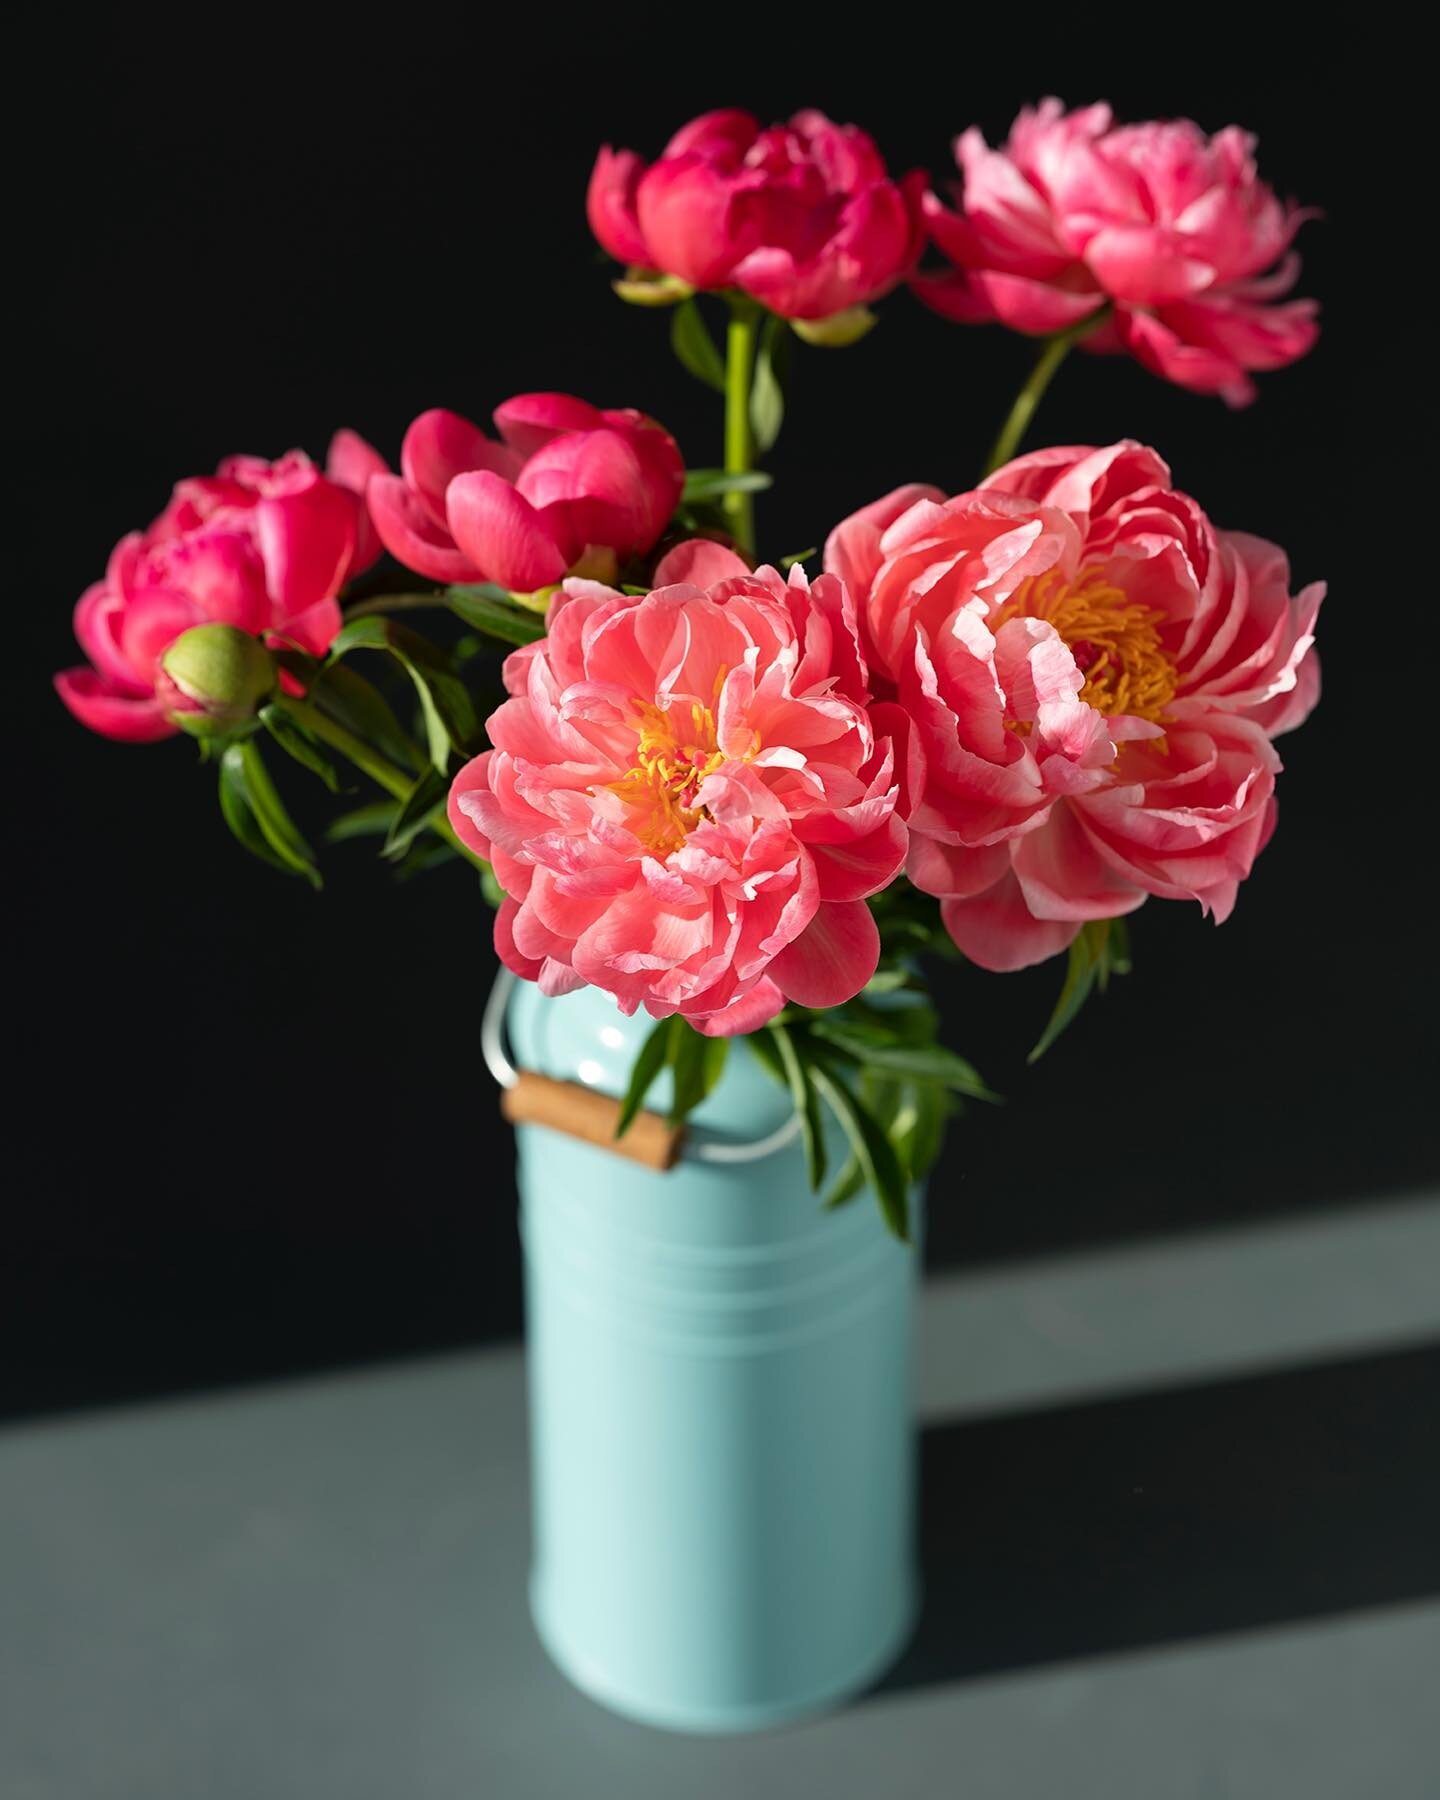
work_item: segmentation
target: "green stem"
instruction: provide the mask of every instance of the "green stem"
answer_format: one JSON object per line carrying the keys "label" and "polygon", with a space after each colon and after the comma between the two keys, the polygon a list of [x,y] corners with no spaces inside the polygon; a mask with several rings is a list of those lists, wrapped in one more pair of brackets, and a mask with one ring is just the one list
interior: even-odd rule
{"label": "green stem", "polygon": [[[727,473],[748,473],[754,466],[754,448],[750,410],[760,309],[752,300],[737,298],[732,300],[727,337],[725,404],[724,464]],[[753,557],[755,546],[753,496],[747,492],[728,492],[721,501],[733,535],[742,550]]]}
{"label": "green stem", "polygon": [[1051,382],[1072,346],[1096,328],[1108,314],[1108,306],[1046,339],[1030,375],[1015,401],[993,445],[982,474],[988,476],[1015,456],[1036,411]]}
{"label": "green stem", "polygon": [[377,614],[442,607],[446,606],[445,589],[426,592],[413,592],[371,597],[347,608],[344,615],[346,621]]}
{"label": "green stem", "polygon": [[[414,777],[392,763],[356,734],[334,720],[311,701],[280,693],[273,702],[307,732],[350,760],[358,769],[395,798],[404,801],[414,785]],[[430,828],[453,848],[481,869],[487,866],[484,860],[469,850],[458,837],[443,814],[437,814],[428,822]]]}

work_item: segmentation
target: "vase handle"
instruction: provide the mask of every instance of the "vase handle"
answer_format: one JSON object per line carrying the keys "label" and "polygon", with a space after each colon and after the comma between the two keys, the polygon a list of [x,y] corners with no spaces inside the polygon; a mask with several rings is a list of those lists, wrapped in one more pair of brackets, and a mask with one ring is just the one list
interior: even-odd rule
{"label": "vase handle", "polygon": [[788,1147],[800,1133],[800,1120],[793,1114],[766,1136],[747,1143],[683,1142],[683,1128],[674,1128],[656,1114],[642,1111],[621,1140],[613,1135],[619,1112],[619,1102],[590,1088],[517,1069],[505,1049],[505,1012],[518,977],[504,966],[498,970],[482,1019],[481,1046],[486,1065],[502,1091],[502,1110],[511,1122],[545,1125],[659,1170],[670,1169],[679,1158],[724,1164],[741,1164],[760,1160]]}

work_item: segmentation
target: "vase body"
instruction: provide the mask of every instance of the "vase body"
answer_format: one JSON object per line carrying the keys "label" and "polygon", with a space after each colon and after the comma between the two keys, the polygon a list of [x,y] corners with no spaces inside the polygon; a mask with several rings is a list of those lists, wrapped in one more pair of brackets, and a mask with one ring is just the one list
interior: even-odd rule
{"label": "vase body", "polygon": [[[721,1165],[694,1159],[695,1144],[754,1142],[786,1120],[790,1103],[740,1041],[715,1092],[693,1116],[686,1157],[660,1174],[539,1125],[517,1131],[526,1279],[534,1530],[531,1605],[550,1656],[579,1687],[614,1710],[655,1725],[695,1731],[752,1730],[831,1705],[870,1683],[904,1644],[915,1610],[911,1356],[916,1254],[890,1237],[870,1196],[828,1215],[808,1188],[797,1142],[756,1162]],[[594,989],[551,1001],[522,983],[510,1004],[510,1041],[521,1066],[619,1095],[651,1020],[624,1016]],[[658,1082],[649,1103],[669,1103]]]}

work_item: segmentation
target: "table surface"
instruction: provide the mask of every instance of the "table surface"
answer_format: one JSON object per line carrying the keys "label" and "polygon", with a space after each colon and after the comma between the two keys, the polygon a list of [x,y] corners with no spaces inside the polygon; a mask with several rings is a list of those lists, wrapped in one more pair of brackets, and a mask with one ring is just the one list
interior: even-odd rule
{"label": "table surface", "polygon": [[831,1717],[747,1739],[685,1739],[620,1722],[571,1690],[537,1648],[524,1608],[528,1540],[522,1356],[500,1349],[21,1426],[0,1436],[0,1790],[8,1800],[523,1800],[823,1796],[1200,1799],[1429,1800],[1440,1791],[1440,1450],[1440,1197],[1424,1197],[1270,1226],[968,1274],[928,1284],[921,1320],[922,1544],[929,1600],[915,1643],[879,1690]]}

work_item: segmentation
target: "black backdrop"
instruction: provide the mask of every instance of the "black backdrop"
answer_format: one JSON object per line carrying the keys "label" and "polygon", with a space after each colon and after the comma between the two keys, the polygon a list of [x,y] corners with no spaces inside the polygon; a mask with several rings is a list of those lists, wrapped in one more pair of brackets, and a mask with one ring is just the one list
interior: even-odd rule
{"label": "black backdrop", "polygon": [[[50,671],[74,660],[68,612],[121,532],[154,516],[172,479],[236,450],[323,449],[334,426],[352,424],[393,457],[408,419],[440,403],[480,418],[509,393],[548,386],[656,413],[699,465],[717,460],[715,401],[669,359],[664,319],[615,301],[583,220],[583,188],[596,145],[606,137],[654,153],[673,126],[706,106],[738,102],[773,117],[813,101],[872,130],[895,167],[948,168],[948,139],[972,120],[997,137],[1021,100],[1058,87],[1076,104],[1103,92],[1129,117],[1180,113],[1257,129],[1269,179],[1328,213],[1304,230],[1305,282],[1325,305],[1321,347],[1238,416],[1118,361],[1071,359],[1030,442],[1153,441],[1215,518],[1284,543],[1299,581],[1329,577],[1323,709],[1284,747],[1281,830],[1220,932],[1190,908],[1151,902],[1131,923],[1138,968],[1033,1072],[1022,1061],[1051,1003],[1059,967],[1001,979],[966,970],[940,977],[951,1037],[1010,1099],[956,1127],[933,1188],[930,1260],[947,1266],[1384,1197],[1437,1172],[1421,1056],[1428,928],[1407,768],[1406,640],[1374,614],[1419,596],[1378,587],[1359,491],[1376,495],[1370,452],[1349,402],[1375,372],[1359,311],[1366,244],[1333,115],[1343,88],[1303,62],[1212,78],[1188,60],[1124,79],[1055,48],[1035,66],[988,54],[850,58],[806,75],[784,55],[746,76],[695,60],[641,80],[620,59],[475,45],[413,63],[391,44],[311,57],[292,44],[212,55],[121,37],[102,27],[60,95],[42,85],[20,203],[33,236],[34,316],[16,354],[34,412],[19,495],[24,568],[9,617],[25,648],[12,673],[11,799],[21,915],[10,936],[12,1188],[4,1219],[3,1406],[35,1411],[472,1341],[519,1328],[510,1151],[477,1050],[478,1016],[493,969],[488,910],[459,866],[397,887],[362,844],[330,852],[322,897],[249,861],[228,838],[191,745],[113,746],[72,725],[47,687]],[[1029,360],[1018,339],[948,326],[899,294],[868,341],[844,353],[801,350],[760,532],[771,555],[814,544],[837,518],[905,478],[966,486]]]}

